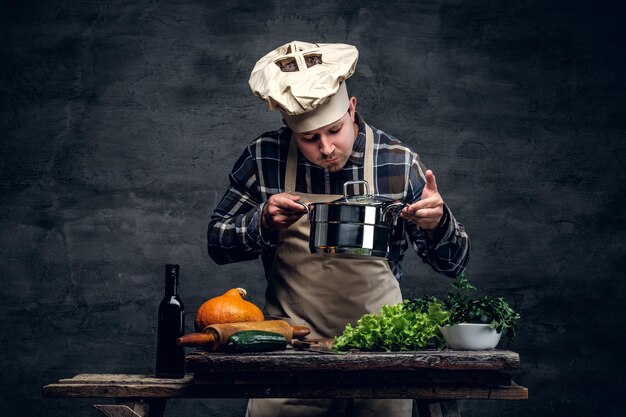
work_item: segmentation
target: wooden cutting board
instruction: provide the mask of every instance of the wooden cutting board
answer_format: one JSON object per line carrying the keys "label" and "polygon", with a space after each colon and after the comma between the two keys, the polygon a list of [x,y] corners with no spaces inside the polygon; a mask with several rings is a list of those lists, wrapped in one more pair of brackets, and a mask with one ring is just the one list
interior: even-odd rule
{"label": "wooden cutting board", "polygon": [[305,338],[301,340],[294,339],[291,344],[296,348],[311,350],[332,351],[332,346],[335,339],[329,338]]}

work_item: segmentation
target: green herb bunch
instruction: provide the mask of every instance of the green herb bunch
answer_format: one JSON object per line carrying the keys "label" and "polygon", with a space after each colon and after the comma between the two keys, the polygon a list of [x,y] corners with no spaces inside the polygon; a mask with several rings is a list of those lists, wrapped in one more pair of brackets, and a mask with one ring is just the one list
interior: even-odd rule
{"label": "green herb bunch", "polygon": [[383,306],[379,314],[372,313],[362,316],[357,322],[355,328],[348,324],[342,335],[336,337],[332,347],[336,350],[341,351],[352,349],[359,349],[365,351],[400,351],[419,350],[425,348],[430,340],[441,341],[439,327],[449,319],[449,313],[443,310],[439,304],[428,305],[424,310],[416,309],[411,301],[406,300],[401,303]]}
{"label": "green herb bunch", "polygon": [[431,296],[426,296],[411,300],[412,308],[418,311],[427,311],[433,305],[437,305],[450,314],[446,324],[471,323],[481,323],[490,324],[491,328],[511,338],[515,337],[517,330],[517,323],[521,316],[501,297],[482,296],[478,297],[472,297],[470,292],[476,290],[475,286],[469,282],[465,276],[461,275],[456,282],[451,284],[455,291],[449,293],[443,301]]}

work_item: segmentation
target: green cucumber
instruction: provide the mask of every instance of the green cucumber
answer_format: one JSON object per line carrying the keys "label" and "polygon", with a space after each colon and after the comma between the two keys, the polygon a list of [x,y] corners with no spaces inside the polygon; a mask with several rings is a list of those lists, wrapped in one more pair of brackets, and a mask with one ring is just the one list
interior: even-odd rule
{"label": "green cucumber", "polygon": [[279,350],[285,350],[287,345],[286,338],[281,334],[273,332],[256,330],[246,330],[235,333],[229,337],[225,345],[225,350],[230,353],[261,352],[265,352]]}

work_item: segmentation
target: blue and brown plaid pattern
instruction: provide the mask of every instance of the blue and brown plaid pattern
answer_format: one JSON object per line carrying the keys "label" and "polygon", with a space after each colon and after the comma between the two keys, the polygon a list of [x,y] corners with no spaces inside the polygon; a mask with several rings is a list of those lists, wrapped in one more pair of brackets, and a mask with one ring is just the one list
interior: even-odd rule
{"label": "blue and brown plaid pattern", "polygon": [[[219,264],[255,259],[262,255],[266,272],[270,270],[276,247],[279,243],[274,236],[263,236],[260,230],[260,214],[265,203],[271,195],[284,192],[284,173],[292,131],[284,127],[276,131],[265,133],[250,143],[236,162],[230,174],[230,185],[211,217],[207,232],[209,256]],[[417,254],[435,270],[453,277],[464,271],[469,259],[469,239],[462,225],[457,222],[448,208],[444,205],[444,217],[439,227],[429,237],[414,224],[400,218],[394,231],[390,253],[388,261],[395,276],[399,279],[403,276],[402,260],[410,242]],[[374,134],[374,180],[373,191],[375,195],[411,203],[420,199],[425,180],[424,174],[425,170],[417,154],[392,136],[372,127]],[[363,172],[365,137],[365,123],[359,115],[359,132],[354,144],[352,154],[343,169],[339,172],[331,173],[310,162],[300,154],[297,169],[296,191],[317,194],[342,194],[345,181],[363,180]]]}

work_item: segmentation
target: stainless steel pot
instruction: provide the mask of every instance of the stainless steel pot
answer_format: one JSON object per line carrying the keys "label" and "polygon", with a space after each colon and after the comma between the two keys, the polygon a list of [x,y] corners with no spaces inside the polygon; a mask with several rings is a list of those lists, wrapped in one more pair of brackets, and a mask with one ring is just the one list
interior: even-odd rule
{"label": "stainless steel pot", "polygon": [[[330,202],[318,203],[299,203],[305,207],[311,224],[309,245],[311,253],[319,253],[388,257],[392,231],[397,222],[400,210],[406,205],[400,201],[374,197],[369,191],[369,184],[365,181],[349,181],[344,184],[344,194],[343,198]],[[347,195],[348,186],[363,183],[365,194]]]}

